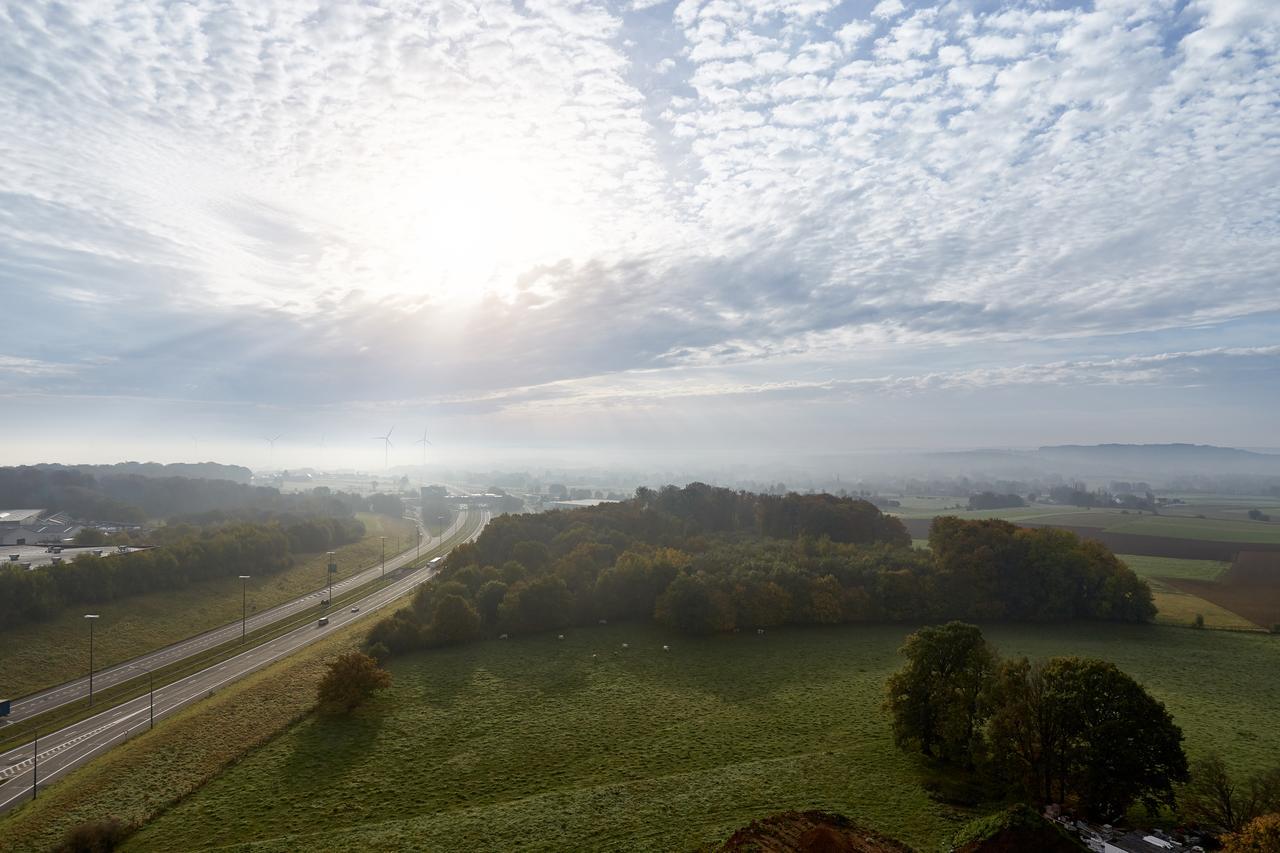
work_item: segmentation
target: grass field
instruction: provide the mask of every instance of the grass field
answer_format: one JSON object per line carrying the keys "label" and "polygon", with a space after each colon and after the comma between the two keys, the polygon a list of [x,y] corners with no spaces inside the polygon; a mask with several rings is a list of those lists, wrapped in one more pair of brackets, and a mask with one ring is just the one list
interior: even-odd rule
{"label": "grass field", "polygon": [[54,848],[68,829],[82,823],[112,815],[131,825],[143,824],[217,775],[222,769],[305,715],[313,706],[316,686],[323,673],[325,661],[342,651],[356,646],[369,626],[366,621],[339,632],[262,671],[220,690],[215,696],[157,722],[156,728],[126,743],[40,792],[40,796],[0,819],[0,851],[47,851]]}
{"label": "grass field", "polygon": [[[95,630],[95,666],[102,668],[238,619],[241,615],[241,585],[239,579],[229,578],[192,585],[180,590],[157,592],[91,607],[101,615]],[[69,609],[52,620],[25,624],[6,632],[3,650],[0,654],[0,698],[16,698],[85,674],[88,666],[84,608]],[[250,580],[247,590],[250,612],[278,605],[326,583],[325,554],[300,556],[296,565],[281,573]],[[380,536],[388,536],[387,554],[394,554],[395,536],[404,537],[406,544],[413,535],[413,522],[377,515],[359,514],[367,529],[365,539],[338,549],[338,580],[377,563],[381,552]]]}
{"label": "grass field", "polygon": [[1124,554],[1116,555],[1127,564],[1138,575],[1145,578],[1184,578],[1202,580],[1215,580],[1230,568],[1230,564],[1221,561],[1184,559]]}
{"label": "grass field", "polygon": [[[127,849],[184,851],[257,842],[253,850],[443,850],[514,849],[681,850],[721,839],[750,820],[785,808],[824,808],[846,813],[923,850],[942,850],[966,814],[931,802],[920,787],[912,760],[892,747],[887,720],[879,708],[884,678],[901,663],[896,651],[909,629],[901,626],[841,626],[692,639],[645,626],[611,626],[570,632],[564,642],[545,636],[423,653],[393,662],[394,687],[350,720],[310,716],[227,771],[137,834]],[[986,635],[1007,655],[1090,655],[1114,660],[1166,703],[1185,733],[1191,755],[1216,750],[1240,772],[1258,770],[1280,756],[1280,729],[1272,724],[1280,686],[1274,675],[1280,644],[1266,635],[1100,624],[1061,626],[990,626]]]}

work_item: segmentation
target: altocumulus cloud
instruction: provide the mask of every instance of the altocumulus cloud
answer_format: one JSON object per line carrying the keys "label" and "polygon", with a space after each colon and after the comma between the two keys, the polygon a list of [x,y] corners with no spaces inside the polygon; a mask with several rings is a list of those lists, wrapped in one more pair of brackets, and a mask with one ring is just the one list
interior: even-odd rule
{"label": "altocumulus cloud", "polygon": [[1253,403],[1261,422],[1276,411],[1258,393],[1275,387],[1280,304],[1280,5],[1239,0],[1102,0],[1081,4],[796,0],[641,2],[123,2],[10,3],[0,10],[0,288],[24,331],[0,342],[0,389],[38,401],[92,397],[195,405],[394,408],[399,412],[565,419],[604,408],[678,409],[692,401],[789,401],[794,419],[829,417],[829,405],[883,395],[1012,394],[1020,388],[1134,385],[1164,389],[1170,409],[1203,405],[1179,395],[1210,384]]}

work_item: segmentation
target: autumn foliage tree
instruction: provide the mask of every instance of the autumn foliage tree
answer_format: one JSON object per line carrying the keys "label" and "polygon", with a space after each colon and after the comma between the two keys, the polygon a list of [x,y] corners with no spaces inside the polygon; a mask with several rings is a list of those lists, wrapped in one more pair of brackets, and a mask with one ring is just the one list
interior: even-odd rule
{"label": "autumn foliage tree", "polygon": [[326,673],[318,686],[317,695],[318,703],[322,709],[331,712],[350,713],[377,691],[391,685],[391,674],[380,667],[375,659],[354,649],[342,654],[329,663]]}
{"label": "autumn foliage tree", "polygon": [[894,738],[898,745],[918,748],[923,754],[967,766],[971,766],[984,717],[983,697],[996,669],[996,655],[976,626],[954,622],[939,627],[926,627],[910,635],[901,650],[908,660],[903,669],[893,674],[888,681],[886,706],[892,714]]}

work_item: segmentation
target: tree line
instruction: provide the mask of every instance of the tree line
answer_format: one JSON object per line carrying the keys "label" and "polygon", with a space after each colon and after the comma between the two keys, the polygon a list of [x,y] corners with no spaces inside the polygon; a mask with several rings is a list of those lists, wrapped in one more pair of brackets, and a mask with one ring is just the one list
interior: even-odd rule
{"label": "tree line", "polygon": [[0,628],[53,617],[66,607],[79,604],[98,604],[152,591],[181,588],[196,582],[241,574],[268,575],[290,567],[293,554],[318,552],[361,539],[366,531],[362,522],[352,518],[312,518],[286,525],[279,523],[231,523],[204,529],[191,528],[170,530],[163,545],[134,552],[101,557],[86,552],[73,560],[29,571],[16,566],[0,566]]}
{"label": "tree line", "polygon": [[972,618],[1043,621],[1088,618],[1138,622],[1152,619],[1155,611],[1148,586],[1104,547],[1064,531],[1018,528],[1008,522],[937,519],[930,537],[931,551],[913,549],[902,523],[863,500],[820,495],[759,495],[693,484],[684,488],[640,489],[634,499],[614,504],[534,515],[501,516],[489,524],[476,542],[453,549],[435,580],[420,587],[410,605],[374,626],[369,642],[392,653],[501,633],[524,633],[590,624],[602,619],[649,619],[691,634],[791,624],[938,620]]}
{"label": "tree line", "polygon": [[364,496],[318,488],[306,493],[282,493],[274,487],[254,486],[226,479],[205,479],[180,476],[150,476],[134,473],[115,473],[112,467],[104,472],[76,467],[21,466],[0,468],[0,506],[14,508],[42,508],[63,511],[77,519],[129,523],[209,513],[255,511],[311,515],[348,515],[364,509],[399,516],[403,512],[400,498],[390,495]]}

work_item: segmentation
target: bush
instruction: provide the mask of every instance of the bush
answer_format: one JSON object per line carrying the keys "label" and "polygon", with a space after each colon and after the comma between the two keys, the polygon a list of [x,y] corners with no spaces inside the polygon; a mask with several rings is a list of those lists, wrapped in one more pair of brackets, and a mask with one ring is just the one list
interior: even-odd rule
{"label": "bush", "polygon": [[350,713],[378,690],[388,687],[391,682],[390,674],[379,666],[375,659],[358,651],[350,651],[339,656],[328,664],[328,669],[317,690],[317,697],[320,707],[325,711]]}
{"label": "bush", "polygon": [[1195,629],[1203,629],[1205,625],[1205,621],[1204,616],[1200,613],[1196,613],[1192,621],[1191,627]]}
{"label": "bush", "polygon": [[117,849],[133,829],[119,819],[112,817],[81,824],[71,829],[67,834],[63,842],[57,849],[60,853],[108,853]]}

